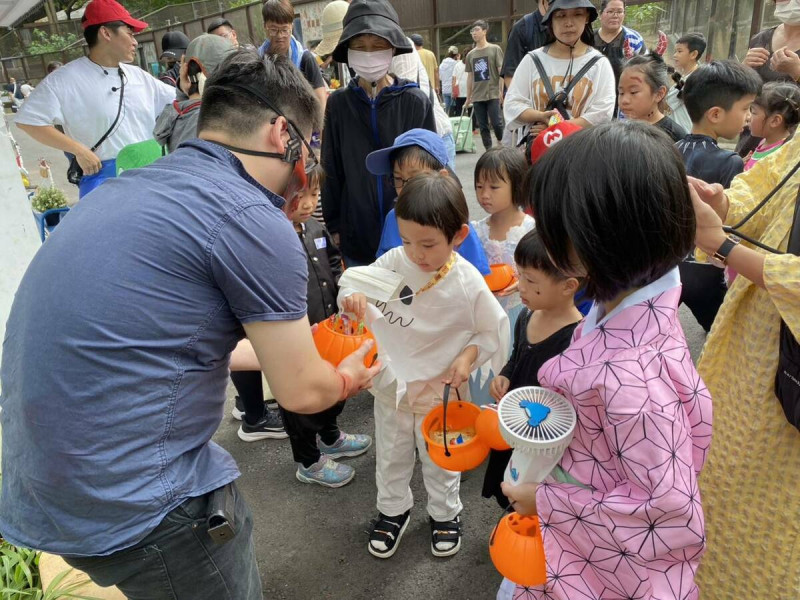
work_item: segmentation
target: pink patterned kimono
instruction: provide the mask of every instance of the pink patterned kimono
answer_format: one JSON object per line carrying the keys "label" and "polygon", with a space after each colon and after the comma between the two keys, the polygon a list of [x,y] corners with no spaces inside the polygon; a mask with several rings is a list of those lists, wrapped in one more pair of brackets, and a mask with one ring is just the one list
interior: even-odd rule
{"label": "pink patterned kimono", "polygon": [[705,547],[704,520],[697,480],[710,446],[712,409],[710,395],[693,365],[677,313],[681,289],[677,269],[633,294],[597,325],[597,305],[577,329],[569,349],[545,364],[538,374],[542,385],[561,393],[573,403],[579,418],[574,437],[561,462],[561,467],[583,486],[557,482],[552,476],[538,488],[537,504],[546,552],[548,580],[544,587],[525,588],[505,582],[497,598],[582,600],[587,599],[698,599],[699,593],[693,579]]}

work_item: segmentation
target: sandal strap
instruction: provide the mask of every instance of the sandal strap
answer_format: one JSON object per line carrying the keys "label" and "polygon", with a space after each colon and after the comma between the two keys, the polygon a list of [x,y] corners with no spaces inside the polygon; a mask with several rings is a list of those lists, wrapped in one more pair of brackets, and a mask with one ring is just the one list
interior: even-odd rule
{"label": "sandal strap", "polygon": [[400,523],[386,517],[382,517],[372,521],[372,529],[370,533],[370,540],[385,542],[389,539],[395,541],[400,531],[401,527]]}
{"label": "sandal strap", "polygon": [[460,520],[456,519],[448,521],[435,521],[431,519],[431,532],[434,544],[445,543],[457,543],[461,536],[461,525]]}

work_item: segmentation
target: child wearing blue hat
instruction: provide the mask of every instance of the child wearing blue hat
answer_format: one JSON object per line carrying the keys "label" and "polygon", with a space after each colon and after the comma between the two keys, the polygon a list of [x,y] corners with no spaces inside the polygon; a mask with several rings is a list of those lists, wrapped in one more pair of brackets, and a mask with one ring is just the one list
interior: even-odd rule
{"label": "child wearing blue hat", "polygon": [[[372,153],[367,156],[366,163],[367,170],[374,175],[386,178],[390,186],[396,190],[398,196],[406,184],[414,177],[422,173],[437,172],[448,175],[458,182],[456,175],[447,167],[448,159],[447,149],[442,139],[435,133],[425,129],[410,129],[396,138],[392,146]],[[470,224],[470,231],[463,243],[457,249],[458,253],[477,268],[482,275],[489,275],[490,269],[483,247],[474,229]],[[393,248],[401,246],[402,243],[393,207],[386,216],[376,257],[380,257]]]}

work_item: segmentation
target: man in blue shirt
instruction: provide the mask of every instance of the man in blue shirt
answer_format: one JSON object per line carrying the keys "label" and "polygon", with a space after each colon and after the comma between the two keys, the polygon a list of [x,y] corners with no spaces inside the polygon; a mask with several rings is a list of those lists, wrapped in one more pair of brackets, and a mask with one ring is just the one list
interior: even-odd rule
{"label": "man in blue shirt", "polygon": [[232,348],[246,334],[280,404],[295,412],[317,413],[368,385],[376,370],[362,366],[368,343],[334,370],[316,352],[306,314],[306,257],[292,226],[281,209],[285,200],[303,185],[305,163],[315,162],[305,140],[322,119],[314,93],[286,58],[263,60],[243,50],[228,57],[207,82],[198,125],[199,136],[155,164],[108,181],[83,199],[35,256],[20,285],[8,321],[2,364],[2,492],[0,496],[0,532],[12,543],[59,554],[102,586],[117,585],[129,598],[209,598],[262,599],[261,588],[252,540],[252,515],[233,482],[240,474],[231,456],[210,440],[222,418]]}

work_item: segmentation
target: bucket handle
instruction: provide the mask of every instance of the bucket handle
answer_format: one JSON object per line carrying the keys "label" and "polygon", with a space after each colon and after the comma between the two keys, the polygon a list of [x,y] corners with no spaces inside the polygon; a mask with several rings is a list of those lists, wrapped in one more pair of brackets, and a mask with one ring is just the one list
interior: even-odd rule
{"label": "bucket handle", "polygon": [[[444,388],[443,399],[443,438],[446,458],[451,456],[451,455],[447,441],[446,432],[446,422],[448,402],[451,389],[450,384],[446,384]],[[460,392],[458,388],[455,388],[458,401],[461,402]]]}

